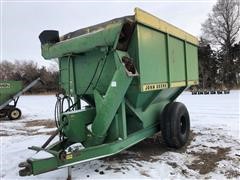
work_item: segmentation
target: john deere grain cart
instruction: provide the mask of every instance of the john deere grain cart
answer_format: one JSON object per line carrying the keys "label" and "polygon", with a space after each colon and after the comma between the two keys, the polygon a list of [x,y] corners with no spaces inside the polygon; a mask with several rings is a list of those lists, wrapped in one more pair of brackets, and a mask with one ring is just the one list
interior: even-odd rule
{"label": "john deere grain cart", "polygon": [[[35,175],[83,162],[116,154],[153,135],[161,130],[165,141],[169,147],[180,148],[187,142],[190,128],[189,115],[185,106],[181,103],[174,101],[187,87],[198,83],[197,39],[184,31],[137,8],[134,15],[120,18],[72,32],[59,38],[58,31],[44,31],[39,35],[42,46],[42,56],[46,59],[58,58],[60,71],[60,85],[63,95],[59,95],[55,110],[56,116],[57,131],[40,147],[33,146],[29,148],[39,153],[20,164],[20,176]],[[56,135],[60,135],[60,140],[53,144],[49,143]],[[81,100],[89,104],[82,109]],[[36,156],[44,150],[46,157]],[[81,143],[81,147],[73,148],[76,143]]]}
{"label": "john deere grain cart", "polygon": [[22,113],[21,112],[21,111],[18,107],[17,109],[17,104],[20,96],[25,92],[38,83],[39,80],[40,82],[40,78],[37,78],[37,79],[30,83],[28,86],[24,87],[23,88],[23,83],[22,81],[4,80],[0,80],[0,118],[3,118],[7,116],[10,120],[15,120],[20,118]]}

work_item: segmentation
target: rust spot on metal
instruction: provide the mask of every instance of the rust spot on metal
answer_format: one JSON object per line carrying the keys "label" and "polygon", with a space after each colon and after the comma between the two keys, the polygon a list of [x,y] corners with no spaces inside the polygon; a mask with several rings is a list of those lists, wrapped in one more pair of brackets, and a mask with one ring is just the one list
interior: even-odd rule
{"label": "rust spot on metal", "polygon": [[117,45],[117,49],[120,50],[126,51],[128,48],[129,43],[132,36],[132,34],[134,30],[135,26],[135,22],[133,20],[129,20],[128,18],[124,24],[121,31],[119,38],[118,44]]}
{"label": "rust spot on metal", "polygon": [[73,38],[79,36],[86,34],[91,33],[95,31],[98,31],[99,29],[103,29],[115,23],[123,22],[123,23],[128,20],[132,19],[133,21],[134,17],[135,16],[124,16],[124,17],[112,19],[112,20],[102,23],[92,26],[91,26],[77,30],[64,35],[60,37],[61,42],[62,41]]}
{"label": "rust spot on metal", "polygon": [[133,63],[133,59],[129,58],[130,57],[123,56],[122,59],[123,64],[124,63],[126,70],[127,74],[130,76],[138,76],[138,73]]}

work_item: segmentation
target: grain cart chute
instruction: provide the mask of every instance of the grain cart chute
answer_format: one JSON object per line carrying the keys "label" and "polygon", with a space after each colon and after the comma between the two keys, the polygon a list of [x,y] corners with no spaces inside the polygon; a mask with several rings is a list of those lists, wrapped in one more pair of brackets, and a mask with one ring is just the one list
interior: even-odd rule
{"label": "grain cart chute", "polygon": [[15,120],[20,118],[22,113],[20,109],[16,107],[20,96],[27,91],[32,87],[37,84],[40,80],[40,78],[38,78],[25,87],[23,85],[22,81],[4,80],[0,80],[0,118],[3,118],[7,116],[11,120]]}
{"label": "grain cart chute", "polygon": [[[180,148],[188,141],[190,126],[188,111],[184,105],[174,101],[187,87],[198,83],[198,65],[197,50],[198,40],[193,36],[180,29],[137,8],[134,15],[120,18],[72,32],[59,38],[57,31],[43,31],[40,36],[42,55],[45,59],[59,58],[60,84],[63,95],[58,97],[58,102],[56,108],[56,117],[57,131],[40,147],[32,146],[31,149],[39,153],[43,151],[49,156],[39,158],[34,156],[19,164],[22,168],[19,172],[21,176],[35,175],[87,161],[115,154],[153,135],[161,130],[165,141],[169,147]],[[50,146],[50,142],[58,133],[61,139]],[[89,105],[81,109],[81,100],[86,101]],[[62,105],[65,100],[69,106],[64,108]],[[83,145],[77,147],[75,143]]]}

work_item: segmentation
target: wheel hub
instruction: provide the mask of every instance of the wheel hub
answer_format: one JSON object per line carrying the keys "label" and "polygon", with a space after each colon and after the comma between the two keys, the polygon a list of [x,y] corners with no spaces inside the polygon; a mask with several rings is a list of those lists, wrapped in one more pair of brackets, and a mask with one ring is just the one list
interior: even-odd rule
{"label": "wheel hub", "polygon": [[183,115],[180,120],[180,126],[181,134],[185,134],[187,126],[186,123],[185,117]]}
{"label": "wheel hub", "polygon": [[13,110],[15,111],[12,111],[11,115],[13,118],[17,118],[19,116],[19,112],[17,110]]}

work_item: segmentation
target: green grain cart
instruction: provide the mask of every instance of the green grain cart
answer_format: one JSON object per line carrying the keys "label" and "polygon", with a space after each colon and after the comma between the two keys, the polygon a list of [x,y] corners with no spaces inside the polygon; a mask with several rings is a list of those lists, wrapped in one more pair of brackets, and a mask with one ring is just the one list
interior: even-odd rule
{"label": "green grain cart", "polygon": [[[6,116],[11,120],[15,120],[20,118],[21,116],[21,111],[20,109],[16,107],[18,101],[18,97],[16,100],[14,100],[12,105],[9,105],[9,103],[7,101],[12,98],[12,96],[18,93],[23,87],[23,85],[21,81],[2,81],[1,79],[0,84],[0,118],[5,118]],[[8,103],[5,103],[6,102]]]}
{"label": "green grain cart", "polygon": [[6,116],[11,120],[15,120],[20,118],[22,114],[20,109],[16,107],[20,96],[40,81],[40,78],[37,78],[37,79],[31,82],[28,86],[24,87],[22,81],[4,80],[0,80],[0,118],[5,118]]}
{"label": "green grain cart", "polygon": [[[42,56],[46,59],[58,58],[60,71],[60,87],[63,95],[59,95],[55,110],[57,130],[41,147],[33,146],[29,148],[39,152],[43,151],[49,155],[41,158],[33,156],[18,165],[22,168],[19,172],[21,176],[35,175],[87,161],[113,155],[161,131],[167,146],[175,148],[180,148],[187,142],[190,129],[189,115],[185,106],[181,103],[174,101],[187,87],[198,83],[198,62],[197,51],[198,39],[180,29],[137,8],[134,15],[116,19],[100,24],[75,31],[60,37],[57,31],[44,31],[39,35],[42,46]],[[50,146],[50,142],[58,133],[61,139]],[[88,104],[85,108],[81,106],[82,99]],[[72,148],[76,143],[81,143],[82,147]]]}

